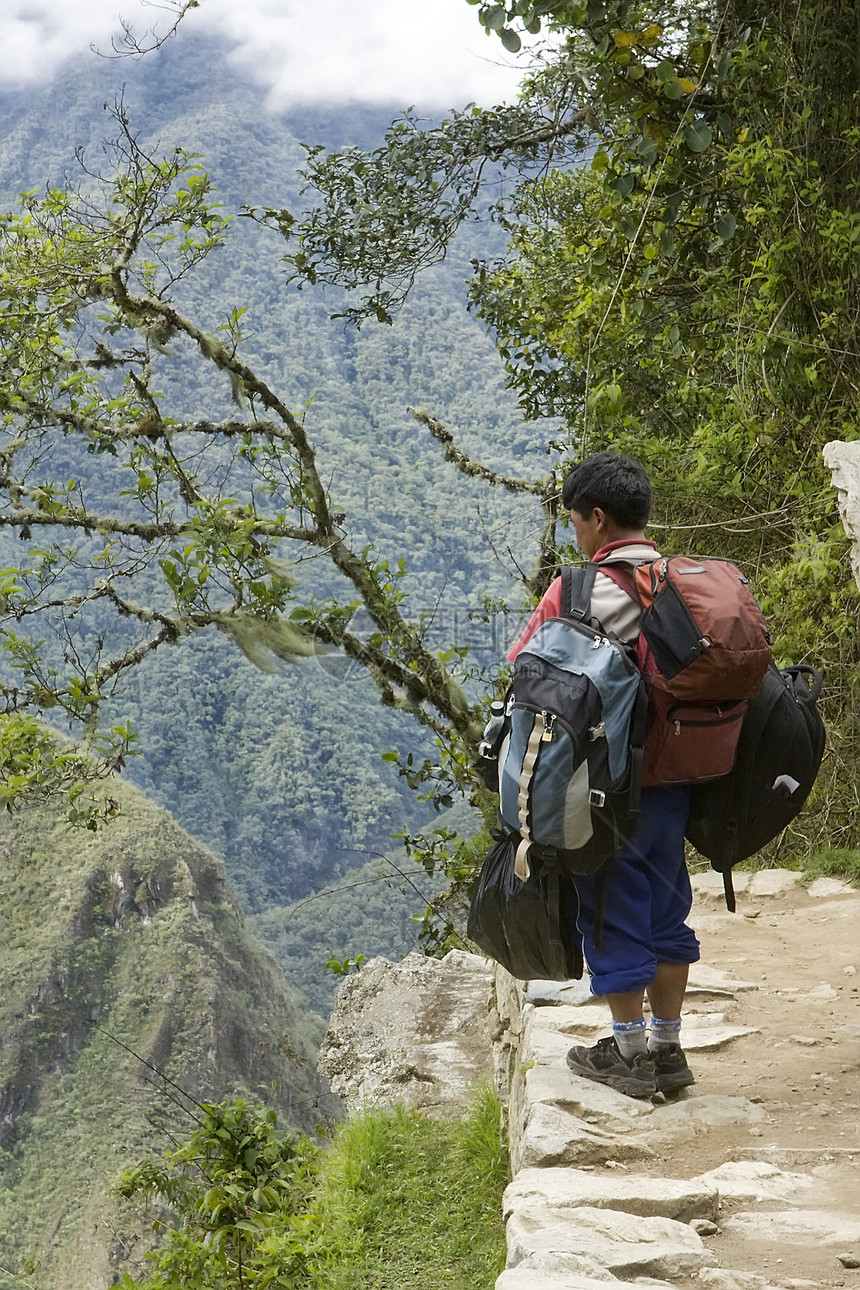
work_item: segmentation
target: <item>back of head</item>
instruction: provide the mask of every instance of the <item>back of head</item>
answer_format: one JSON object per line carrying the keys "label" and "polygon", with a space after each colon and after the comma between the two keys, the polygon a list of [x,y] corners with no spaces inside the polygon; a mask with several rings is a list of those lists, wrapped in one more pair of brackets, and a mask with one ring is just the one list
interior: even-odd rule
{"label": "back of head", "polygon": [[590,516],[596,506],[601,508],[621,530],[641,532],[649,521],[651,507],[651,485],[646,471],[638,461],[619,453],[605,451],[588,456],[567,475],[562,492],[562,503],[566,510],[575,510],[584,517]]}

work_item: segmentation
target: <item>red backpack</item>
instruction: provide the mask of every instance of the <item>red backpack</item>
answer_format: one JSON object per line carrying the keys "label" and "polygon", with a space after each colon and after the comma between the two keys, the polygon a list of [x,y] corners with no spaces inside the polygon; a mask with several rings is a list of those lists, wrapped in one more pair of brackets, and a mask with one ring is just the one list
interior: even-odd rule
{"label": "red backpack", "polygon": [[677,556],[639,565],[634,573],[634,595],[643,609],[641,629],[658,666],[653,685],[678,699],[707,702],[748,700],[757,696],[771,659],[772,638],[745,576],[728,560]]}
{"label": "red backpack", "polygon": [[602,564],[600,570],[642,605],[643,614],[635,653],[649,693],[648,727],[644,746],[643,787],[672,783],[702,783],[731,772],[748,701],[757,695],[771,657],[771,638],[745,577],[729,561],[678,556],[638,565],[634,572],[613,563]]}

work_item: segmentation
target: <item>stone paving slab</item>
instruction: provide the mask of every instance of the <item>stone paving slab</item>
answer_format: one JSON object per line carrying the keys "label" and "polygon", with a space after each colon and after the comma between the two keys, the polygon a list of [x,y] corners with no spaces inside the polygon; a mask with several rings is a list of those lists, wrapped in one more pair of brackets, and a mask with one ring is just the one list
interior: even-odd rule
{"label": "stone paving slab", "polygon": [[622,1122],[641,1120],[653,1113],[653,1104],[648,1100],[630,1098],[607,1087],[573,1075],[564,1063],[563,1056],[557,1065],[537,1065],[528,1069],[525,1075],[525,1098],[528,1105],[539,1102],[566,1107],[587,1122],[591,1116]]}
{"label": "stone paving slab", "polygon": [[[500,1275],[495,1284],[495,1290],[605,1290],[608,1281],[582,1275],[572,1274],[565,1271],[554,1273],[520,1267],[513,1270],[507,1270]],[[621,1284],[616,1277],[607,1278],[616,1285]]]}
{"label": "stone paving slab", "polygon": [[708,1128],[739,1124],[757,1125],[765,1119],[765,1111],[760,1104],[752,1103],[747,1097],[712,1094],[698,1094],[688,1091],[688,1095],[681,1101],[668,1103],[654,1109],[657,1119],[654,1126],[661,1133],[690,1137]]}
{"label": "stone paving slab", "polygon": [[758,991],[761,987],[760,983],[741,980],[725,970],[701,962],[691,965],[687,990],[688,993],[706,992],[734,995],[745,992]]}
{"label": "stone paving slab", "polygon": [[566,1004],[574,1006],[592,1002],[595,997],[591,993],[588,975],[584,975],[580,980],[563,982],[534,980],[525,984],[523,988],[527,1002],[537,1005],[551,1005]]}
{"label": "stone paving slab", "polygon": [[563,1034],[567,1034],[587,1030],[608,1028],[611,1020],[611,1014],[607,1004],[593,1000],[588,1003],[577,1006],[572,1006],[562,1003],[551,1008],[543,1007],[531,1010],[526,1023],[526,1035],[538,1029]]}
{"label": "stone paving slab", "polygon": [[748,1202],[785,1199],[814,1186],[816,1181],[811,1175],[784,1171],[776,1166],[763,1161],[744,1160],[728,1162],[713,1170],[708,1171],[691,1180],[716,1188],[721,1199]]}
{"label": "stone paving slab", "polygon": [[[541,1256],[530,1256],[515,1268],[504,1271],[496,1282],[496,1290],[607,1290],[607,1284],[616,1287],[624,1283],[590,1259],[575,1255],[549,1254]],[[635,1285],[653,1290],[677,1290],[670,1282],[652,1277],[636,1277]]]}
{"label": "stone paving slab", "polygon": [[809,896],[818,899],[827,899],[843,895],[856,895],[856,890],[849,881],[823,876],[814,880],[807,889]]}
{"label": "stone paving slab", "polygon": [[719,1196],[716,1186],[699,1180],[688,1181],[636,1174],[605,1175],[573,1168],[523,1168],[508,1186],[504,1195],[504,1216],[506,1221],[517,1208],[536,1204],[545,1205],[557,1212],[586,1207],[615,1210],[630,1215],[671,1219],[685,1224],[696,1218],[716,1219],[719,1203]]}
{"label": "stone paving slab", "polygon": [[508,1263],[511,1268],[531,1255],[568,1253],[590,1257],[620,1278],[647,1276],[670,1279],[697,1275],[702,1268],[716,1265],[717,1259],[691,1227],[667,1218],[638,1216],[606,1209],[583,1207],[557,1211],[548,1206],[530,1205],[516,1210],[508,1221]]}
{"label": "stone paving slab", "polygon": [[[546,1065],[562,1061],[568,1048],[577,1043],[590,1048],[597,1031],[609,1032],[611,1024],[610,1013],[602,1008],[586,1007],[574,1009],[561,1005],[557,1008],[531,1011],[526,1021],[524,1047],[532,1061]],[[710,1050],[722,1047],[739,1038],[759,1032],[757,1028],[725,1023],[725,1013],[692,1013],[685,1016],[682,1041],[685,1050]]]}
{"label": "stone paving slab", "polygon": [[[774,1283],[764,1276],[753,1273],[746,1273],[732,1269],[718,1268],[708,1268],[701,1271],[698,1279],[709,1290],[775,1290]],[[817,1283],[807,1282],[803,1284],[811,1288]],[[794,1282],[795,1287],[799,1284]]]}
{"label": "stone paving slab", "polygon": [[684,1020],[682,1031],[682,1044],[685,1052],[694,1051],[708,1051],[723,1047],[735,1040],[751,1034],[761,1033],[758,1028],[735,1025],[722,1025],[708,1024],[706,1018],[688,1014]]}
{"label": "stone paving slab", "polygon": [[[796,889],[801,883],[803,876],[801,872],[782,869],[763,869],[751,874],[737,870],[733,871],[733,885],[736,897],[741,898],[770,899],[784,895]],[[697,903],[712,906],[725,905],[724,887],[722,875],[713,871],[691,875],[694,898]]]}
{"label": "stone paving slab", "polygon": [[538,1103],[528,1108],[525,1127],[512,1144],[512,1165],[515,1171],[523,1167],[604,1164],[609,1160],[620,1162],[640,1161],[653,1158],[654,1152],[646,1143],[608,1131],[587,1122],[561,1107]]}
{"label": "stone paving slab", "polygon": [[860,1218],[850,1215],[810,1209],[799,1209],[789,1211],[741,1212],[734,1215],[723,1224],[724,1229],[746,1239],[789,1244],[807,1244],[814,1242],[819,1244],[852,1246],[860,1243]]}
{"label": "stone paving slab", "polygon": [[[508,1285],[520,1290],[519,1276],[544,1278],[552,1288],[582,1285],[586,1286],[596,1283],[604,1287],[609,1283],[616,1286],[621,1284],[620,1280],[593,1259],[585,1256],[568,1253],[544,1253],[531,1255],[518,1264],[515,1269],[506,1269],[502,1276],[509,1280],[496,1282],[497,1289]],[[532,1290],[530,1281],[525,1284]]]}

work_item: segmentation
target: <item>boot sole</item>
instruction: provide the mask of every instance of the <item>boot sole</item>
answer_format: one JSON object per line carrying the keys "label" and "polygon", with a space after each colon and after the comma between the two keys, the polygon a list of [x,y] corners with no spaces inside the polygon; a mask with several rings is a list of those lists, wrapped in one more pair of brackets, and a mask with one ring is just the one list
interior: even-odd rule
{"label": "boot sole", "polygon": [[695,1083],[695,1077],[690,1069],[672,1074],[658,1075],[656,1079],[657,1090],[664,1093],[677,1090],[684,1087],[687,1087]]}

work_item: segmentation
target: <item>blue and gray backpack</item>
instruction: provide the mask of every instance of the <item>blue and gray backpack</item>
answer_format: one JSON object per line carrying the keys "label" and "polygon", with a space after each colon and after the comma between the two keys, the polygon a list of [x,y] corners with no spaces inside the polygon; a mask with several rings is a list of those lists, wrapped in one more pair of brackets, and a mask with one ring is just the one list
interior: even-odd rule
{"label": "blue and gray backpack", "polygon": [[507,702],[504,737],[497,751],[500,812],[504,826],[520,835],[514,870],[523,881],[530,875],[529,855],[568,873],[590,874],[634,836],[638,825],[642,759],[647,703],[643,683],[631,649],[588,616],[597,565],[591,564],[584,569],[562,571],[562,615],[541,624],[517,658]]}

